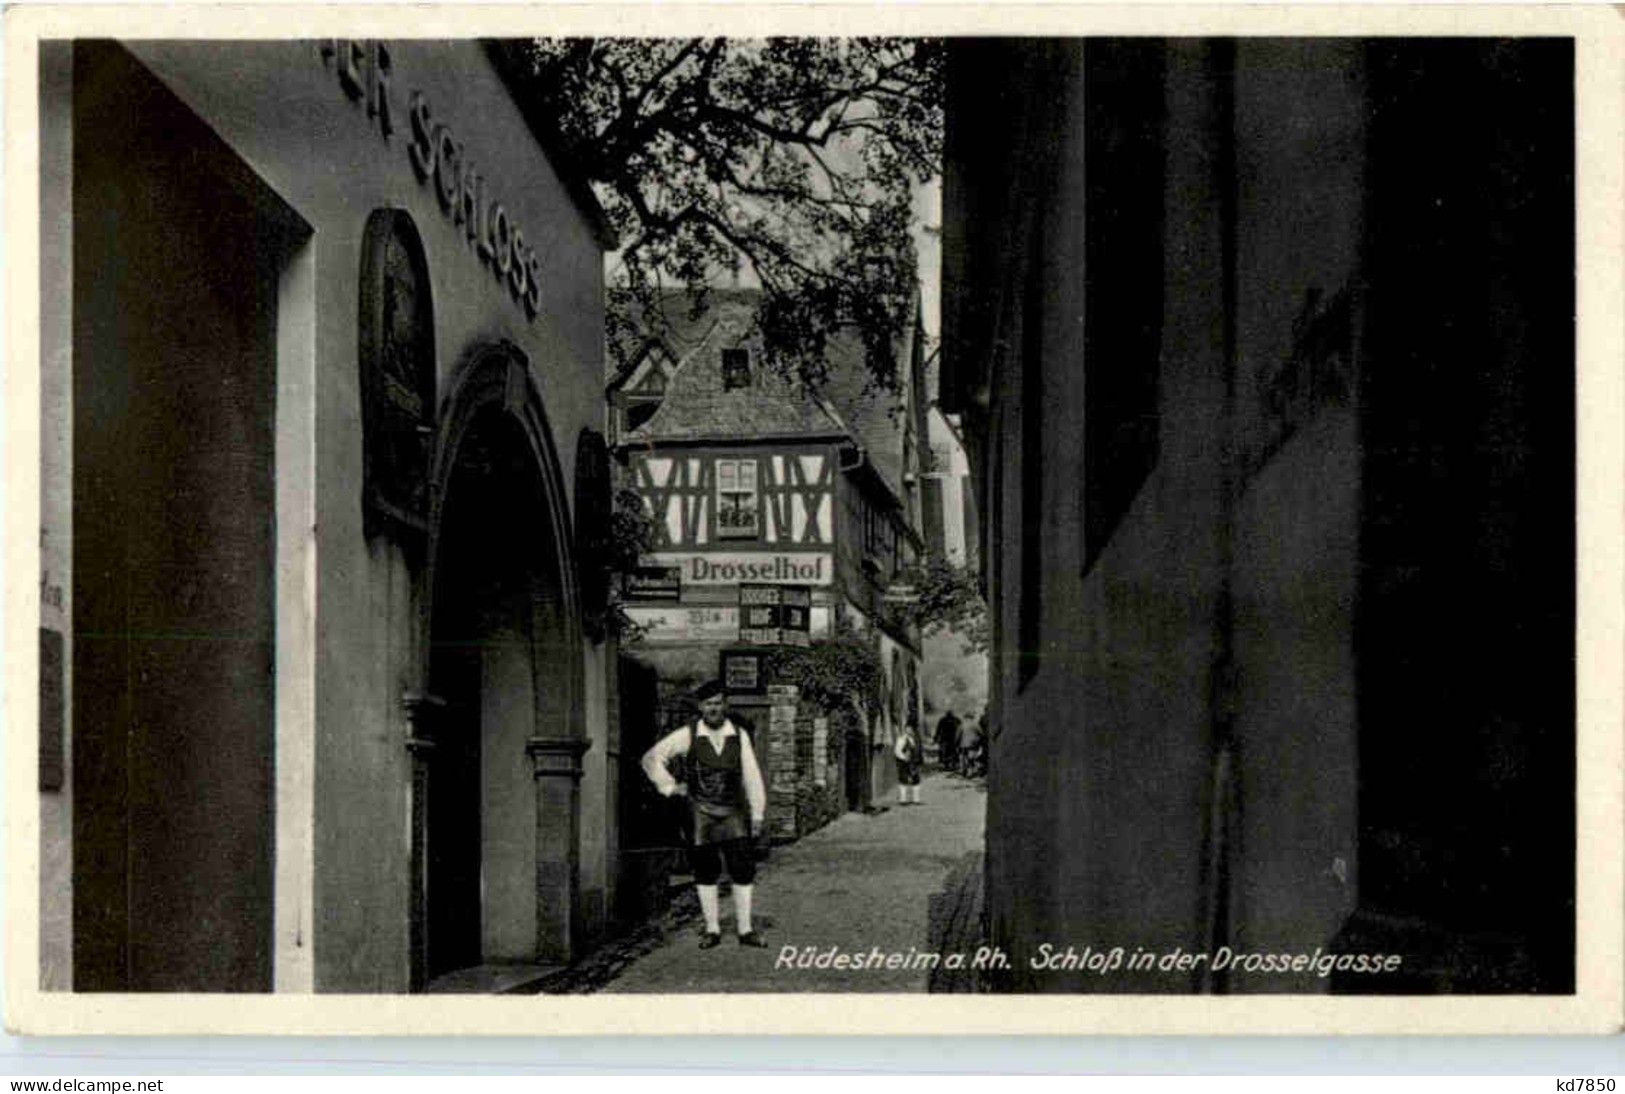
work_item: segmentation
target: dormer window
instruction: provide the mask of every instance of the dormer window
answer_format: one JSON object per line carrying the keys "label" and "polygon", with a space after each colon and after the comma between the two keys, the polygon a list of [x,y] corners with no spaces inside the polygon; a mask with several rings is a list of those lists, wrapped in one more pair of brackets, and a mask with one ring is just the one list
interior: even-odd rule
{"label": "dormer window", "polygon": [[649,420],[659,408],[661,404],[658,399],[637,399],[627,401],[624,412],[624,432],[630,432],[637,429]]}
{"label": "dormer window", "polygon": [[722,350],[722,374],[723,390],[727,391],[750,388],[751,384],[750,363],[748,350],[741,348]]}
{"label": "dormer window", "polygon": [[646,350],[620,390],[611,397],[621,411],[620,431],[623,436],[647,423],[662,404],[671,379],[677,369],[677,364],[663,346],[653,342]]}

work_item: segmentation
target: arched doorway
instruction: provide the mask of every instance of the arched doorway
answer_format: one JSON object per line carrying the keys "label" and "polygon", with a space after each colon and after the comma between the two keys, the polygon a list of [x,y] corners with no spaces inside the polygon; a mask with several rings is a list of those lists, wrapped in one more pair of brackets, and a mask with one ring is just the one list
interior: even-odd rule
{"label": "arched doorway", "polygon": [[480,350],[454,387],[437,445],[425,691],[434,705],[427,745],[418,748],[414,809],[414,983],[423,986],[446,974],[476,966],[566,960],[577,931],[578,764],[585,745],[581,704],[581,626],[558,462],[526,361],[516,348],[503,344]]}

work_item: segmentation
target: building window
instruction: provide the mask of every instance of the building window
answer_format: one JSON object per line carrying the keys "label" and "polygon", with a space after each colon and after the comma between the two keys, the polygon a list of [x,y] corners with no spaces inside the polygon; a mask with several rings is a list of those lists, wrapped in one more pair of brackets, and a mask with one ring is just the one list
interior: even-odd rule
{"label": "building window", "polygon": [[862,522],[863,565],[866,572],[883,584],[895,578],[903,564],[905,539],[900,525],[894,517],[891,509],[864,501],[861,508]]}
{"label": "building window", "polygon": [[885,554],[888,525],[885,515],[878,507],[871,504],[865,504],[864,511],[865,522],[864,529],[864,546],[865,554],[879,561]]}
{"label": "building window", "polygon": [[751,384],[749,354],[747,350],[740,348],[722,350],[722,378],[724,391],[750,388]]}
{"label": "building window", "polygon": [[716,525],[718,537],[730,539],[756,538],[759,534],[757,464],[754,458],[744,459],[719,459],[716,464],[717,486],[717,508]]}

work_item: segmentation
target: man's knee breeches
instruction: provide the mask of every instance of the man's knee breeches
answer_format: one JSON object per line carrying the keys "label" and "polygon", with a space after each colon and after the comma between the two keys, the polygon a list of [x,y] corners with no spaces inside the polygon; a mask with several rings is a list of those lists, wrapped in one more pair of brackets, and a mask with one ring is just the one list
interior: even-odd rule
{"label": "man's knee breeches", "polygon": [[697,845],[690,848],[690,860],[696,883],[700,885],[714,885],[718,882],[725,862],[728,875],[735,885],[749,885],[753,883],[756,870],[754,849],[749,839],[736,839],[718,843]]}

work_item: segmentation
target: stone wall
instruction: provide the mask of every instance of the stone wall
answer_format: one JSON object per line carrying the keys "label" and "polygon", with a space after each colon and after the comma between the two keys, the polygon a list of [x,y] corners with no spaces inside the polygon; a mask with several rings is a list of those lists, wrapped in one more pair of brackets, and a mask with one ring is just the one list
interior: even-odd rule
{"label": "stone wall", "polygon": [[[812,704],[799,702],[799,689],[792,685],[769,686],[769,704],[765,731],[759,731],[766,748],[760,749],[769,795],[765,832],[771,842],[790,842],[826,825],[843,811],[841,735],[830,731],[829,720]],[[824,764],[818,763],[821,748]]]}
{"label": "stone wall", "polygon": [[[842,760],[842,735],[831,731],[831,720],[815,708],[804,705],[797,719],[795,730],[798,756],[804,759],[797,788],[796,804],[798,835],[804,835],[825,826],[845,811],[841,783]],[[817,761],[821,751],[824,761],[821,769]]]}

